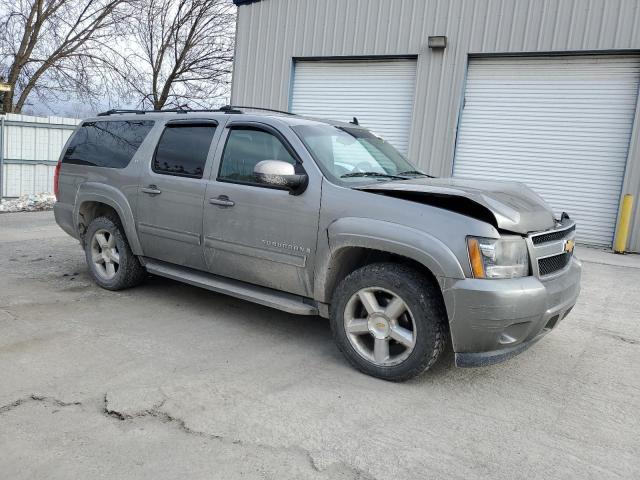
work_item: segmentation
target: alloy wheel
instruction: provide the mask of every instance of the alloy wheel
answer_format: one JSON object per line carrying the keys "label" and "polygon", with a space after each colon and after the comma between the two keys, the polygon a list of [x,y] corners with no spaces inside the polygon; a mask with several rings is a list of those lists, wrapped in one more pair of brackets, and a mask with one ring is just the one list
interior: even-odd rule
{"label": "alloy wheel", "polygon": [[96,272],[105,280],[110,280],[115,277],[120,265],[120,258],[116,243],[116,239],[114,234],[105,229],[101,229],[96,231],[91,240],[91,257],[95,267]]}
{"label": "alloy wheel", "polygon": [[368,361],[378,366],[392,366],[403,362],[411,353],[415,347],[417,335],[416,323],[408,306],[402,298],[389,290],[377,287],[369,287],[360,290],[353,294],[346,305],[344,315],[344,326],[349,342],[358,354]]}

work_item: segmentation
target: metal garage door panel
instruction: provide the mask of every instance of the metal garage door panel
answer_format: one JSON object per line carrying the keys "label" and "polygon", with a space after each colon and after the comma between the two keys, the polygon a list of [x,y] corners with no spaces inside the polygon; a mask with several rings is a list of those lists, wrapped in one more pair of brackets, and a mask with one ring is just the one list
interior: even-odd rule
{"label": "metal garage door panel", "polygon": [[409,146],[409,137],[415,90],[416,64],[415,59],[383,61],[296,61],[290,111],[300,114],[348,122],[357,117],[360,124],[374,131],[386,139],[400,151],[406,154]]}
{"label": "metal garage door panel", "polygon": [[634,118],[640,74],[640,61],[638,57],[602,55],[598,56],[495,58],[475,59],[470,60],[465,96],[465,102],[460,121],[454,166],[454,176],[465,178],[488,178],[520,181],[528,184],[550,203],[557,213],[567,211],[579,224],[577,236],[581,242],[609,246],[612,242]]}

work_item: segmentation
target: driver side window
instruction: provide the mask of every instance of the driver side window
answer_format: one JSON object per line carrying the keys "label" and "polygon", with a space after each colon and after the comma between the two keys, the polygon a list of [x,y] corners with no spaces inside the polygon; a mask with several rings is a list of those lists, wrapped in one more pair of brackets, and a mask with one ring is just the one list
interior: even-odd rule
{"label": "driver side window", "polygon": [[232,128],[228,135],[219,170],[218,180],[223,180],[241,183],[256,183],[253,171],[256,164],[264,160],[278,160],[287,162],[295,166],[296,161],[278,138],[270,133],[256,128],[246,127]]}

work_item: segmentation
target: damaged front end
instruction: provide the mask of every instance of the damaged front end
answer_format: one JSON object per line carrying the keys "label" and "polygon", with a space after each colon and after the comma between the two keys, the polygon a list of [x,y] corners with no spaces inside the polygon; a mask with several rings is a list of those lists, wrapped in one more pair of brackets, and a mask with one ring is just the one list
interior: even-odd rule
{"label": "damaged front end", "polygon": [[442,283],[443,298],[449,318],[449,323],[456,364],[461,367],[484,366],[501,362],[526,350],[550,331],[572,311],[580,291],[581,264],[573,255],[575,224],[565,213],[560,219],[555,219],[551,208],[535,193],[523,184],[512,182],[502,182],[420,178],[416,179],[379,183],[356,187],[360,190],[432,206],[485,222],[499,231],[499,237],[485,238],[467,235],[468,259],[459,256],[461,263],[468,261],[469,269],[466,278],[443,278]]}
{"label": "damaged front end", "polygon": [[444,209],[486,222],[501,230],[521,234],[552,229],[556,224],[551,207],[539,196],[524,184],[510,182],[446,179],[418,178],[417,179],[371,184],[355,187],[359,190],[425,204]]}

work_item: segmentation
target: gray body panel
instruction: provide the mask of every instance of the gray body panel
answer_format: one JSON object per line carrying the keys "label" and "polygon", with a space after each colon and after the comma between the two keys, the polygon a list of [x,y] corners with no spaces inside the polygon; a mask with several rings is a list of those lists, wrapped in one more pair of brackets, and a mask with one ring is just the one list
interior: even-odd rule
{"label": "gray body panel", "polygon": [[329,302],[331,292],[326,287],[327,275],[332,266],[332,261],[338,258],[342,249],[357,247],[389,252],[409,258],[426,266],[438,278],[463,278],[471,273],[467,257],[466,235],[498,238],[499,234],[494,227],[486,223],[442,209],[405,200],[380,196],[369,192],[337,186],[325,180],[320,218],[320,231],[327,233],[318,238],[318,265],[316,277],[316,298],[324,302]]}
{"label": "gray body panel", "polygon": [[[138,199],[139,179],[139,173],[143,163],[152,156],[162,125],[162,118],[155,119],[155,124],[127,166],[123,168],[88,167],[81,165],[63,163],[60,170],[59,181],[59,193],[56,211],[56,218],[60,217],[62,228],[76,238],[80,238],[82,225],[86,228],[81,215],[83,204],[90,202],[103,203],[113,208],[119,215],[133,253],[141,256],[143,252],[139,239],[134,216]],[[72,140],[73,134],[68,140],[67,144]],[[61,155],[66,151],[66,145]]]}
{"label": "gray body panel", "polygon": [[546,204],[543,199],[524,184],[504,181],[491,181],[465,180],[449,178],[421,178],[365,187],[360,189],[384,192],[408,192],[443,197],[466,198],[486,208],[492,213],[499,228],[521,234],[548,229],[554,225],[554,219],[551,207]]}
{"label": "gray body panel", "polygon": [[130,191],[129,195],[125,194],[122,190],[108,184],[93,181],[81,183],[78,188],[75,205],[73,212],[73,218],[80,219],[80,207],[86,202],[92,202],[103,203],[114,208],[122,222],[126,234],[133,252],[140,255],[143,251],[135,227],[135,222],[133,213],[136,203],[136,190]]}
{"label": "gray body panel", "polygon": [[[482,366],[505,360],[501,355],[508,354],[520,345],[528,346],[547,331],[546,326],[553,317],[558,316],[553,327],[565,317],[576,303],[580,290],[581,263],[575,257],[564,274],[543,282],[532,276],[515,279],[493,280],[472,279],[456,280],[447,280],[443,293],[449,316],[453,346],[456,353],[456,364],[460,366]],[[501,337],[506,332],[512,340],[507,345]]]}
{"label": "gray body panel", "polygon": [[[527,237],[533,264],[540,250],[533,247],[530,233],[557,229],[556,219],[541,199],[521,184],[427,179],[387,182],[364,182],[354,189],[329,182],[290,126],[315,122],[305,118],[268,115],[180,114],[152,114],[155,124],[128,166],[121,170],[61,164],[59,201],[55,205],[56,222],[69,234],[80,239],[85,227],[82,216],[84,202],[100,202],[113,208],[120,218],[132,249],[154,273],[295,313],[327,315],[337,277],[349,265],[351,252],[381,252],[411,259],[430,271],[441,288],[451,329],[454,348],[461,366],[494,363],[521,351],[546,332],[555,314],[560,320],[575,303],[579,290],[580,264],[574,258],[566,268],[549,278],[541,278],[533,266],[531,276],[508,280],[473,280],[467,249],[467,236],[500,238],[502,232],[515,232]],[[217,176],[229,126],[236,122],[262,124],[275,128],[296,152],[309,179],[305,192],[295,196],[284,190],[217,180]],[[208,154],[202,180],[155,174],[151,168],[152,156],[167,119],[210,118],[220,122]],[[492,222],[464,210],[430,204],[398,193],[467,200],[492,213]],[[561,241],[544,248],[564,248]],[[232,203],[226,204],[214,201],[222,196]],[[505,333],[516,337],[505,344]]]}
{"label": "gray body panel", "polygon": [[[322,176],[310,158],[303,159],[303,165],[309,177],[309,186],[302,195],[292,196],[287,191],[258,186],[216,180],[228,130],[226,128],[217,148],[215,165],[206,188],[204,215],[204,249],[208,270],[212,273],[295,294],[313,297],[313,278],[320,206]],[[276,120],[266,124],[276,126],[289,143],[300,152],[301,145],[297,137]],[[225,206],[209,203],[222,196],[233,202],[234,206]],[[252,123],[259,129],[264,124],[261,120]],[[248,124],[244,117],[241,124]],[[228,126],[233,126],[233,120]]]}
{"label": "gray body panel", "polygon": [[[137,229],[145,256],[172,263],[198,269],[205,269],[204,255],[202,249],[202,224],[206,181],[200,179],[161,174],[154,172],[151,165],[151,158],[147,155],[141,163],[138,185],[138,194]],[[215,148],[223,128],[219,125],[216,130],[204,169],[203,178],[208,178],[212,169]],[[154,136],[152,142],[156,144],[162,133],[163,125],[156,125],[156,129],[150,135]]]}
{"label": "gray body panel", "polygon": [[244,282],[231,280],[226,277],[221,277],[185,267],[155,260],[146,260],[145,265],[149,272],[213,291],[225,294],[291,313],[301,315],[314,315],[318,313],[317,308],[303,297],[254,285]]}

